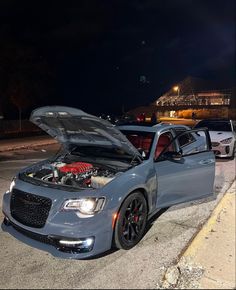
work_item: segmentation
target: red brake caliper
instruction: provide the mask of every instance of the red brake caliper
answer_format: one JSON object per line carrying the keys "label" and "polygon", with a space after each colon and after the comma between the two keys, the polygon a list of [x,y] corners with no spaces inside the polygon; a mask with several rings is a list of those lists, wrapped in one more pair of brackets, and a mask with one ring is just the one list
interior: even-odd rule
{"label": "red brake caliper", "polygon": [[[139,219],[139,216],[138,215],[134,215],[134,221],[137,223]],[[137,208],[133,211],[137,212],[138,210],[138,208]]]}

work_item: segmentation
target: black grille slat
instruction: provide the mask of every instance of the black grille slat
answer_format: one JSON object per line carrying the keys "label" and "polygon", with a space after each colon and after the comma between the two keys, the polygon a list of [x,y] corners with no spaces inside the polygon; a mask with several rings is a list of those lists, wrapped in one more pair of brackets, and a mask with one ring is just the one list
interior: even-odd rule
{"label": "black grille slat", "polygon": [[55,246],[56,244],[56,243],[52,238],[51,240],[48,236],[39,234],[32,232],[26,230],[20,227],[19,227],[11,222],[10,224],[14,227],[13,228],[22,234],[34,240],[38,241],[42,243],[51,245]]}
{"label": "black grille slat", "polygon": [[36,241],[49,245],[54,246],[57,250],[68,253],[78,253],[87,252],[91,250],[91,248],[89,249],[78,248],[68,247],[61,246],[59,242],[64,237],[56,236],[44,235],[29,231],[15,224],[11,221],[7,221],[8,224],[6,225],[10,226],[10,225],[17,231],[27,237]]}
{"label": "black grille slat", "polygon": [[55,240],[49,238],[48,236],[35,233],[31,232],[19,227],[13,223],[11,221],[11,226],[20,233],[29,238],[42,243],[44,244],[53,245],[51,246],[56,246],[57,244]]}
{"label": "black grille slat", "polygon": [[51,208],[52,203],[51,199],[44,197],[28,193],[22,191],[17,189],[13,189],[11,200],[11,214],[14,219],[23,224],[30,227],[41,228],[45,225],[47,219]]}

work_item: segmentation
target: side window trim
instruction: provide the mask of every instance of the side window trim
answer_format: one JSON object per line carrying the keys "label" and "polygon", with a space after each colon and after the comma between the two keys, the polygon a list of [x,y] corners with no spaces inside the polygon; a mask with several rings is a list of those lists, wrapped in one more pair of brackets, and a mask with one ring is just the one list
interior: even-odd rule
{"label": "side window trim", "polygon": [[[158,158],[154,161],[162,161],[161,159],[159,160],[159,158],[163,153],[170,145],[173,142],[175,142],[176,145],[177,138],[178,138],[182,135],[186,134],[187,133],[191,133],[196,132],[196,133],[200,131],[204,131],[206,135],[206,140],[207,150],[205,150],[200,152],[196,152],[184,155],[182,156],[188,156],[201,153],[203,152],[207,152],[211,151],[212,148],[211,141],[209,133],[208,128],[204,127],[200,128],[199,128],[188,130],[187,130],[181,133],[174,136],[174,137],[169,144],[167,144],[160,154]],[[173,133],[172,130],[169,130],[162,133],[171,132],[171,133],[173,137]],[[180,150],[181,152],[181,146],[180,148],[178,141],[178,147]],[[159,138],[161,134],[157,137]]]}
{"label": "side window trim", "polygon": [[[181,133],[175,136],[176,139],[180,137],[181,135],[187,133],[185,132],[190,133],[194,133],[194,132],[196,133],[200,131],[204,131],[206,135],[206,141],[207,149],[203,151],[199,152],[189,153],[191,154],[186,154],[183,156],[189,156],[191,155],[200,153],[205,152],[211,151],[212,147],[210,136],[208,129],[209,128],[203,127],[202,128],[198,128],[189,130],[187,130],[183,133]],[[180,148],[181,150],[181,147]]]}
{"label": "side window trim", "polygon": [[[179,148],[179,144],[176,143],[175,136],[176,135],[174,131],[173,133],[173,128],[169,128],[171,129],[166,129],[166,130],[161,132],[157,137],[157,141],[154,149],[154,157],[153,157],[155,162],[159,161],[163,161],[159,158],[161,156],[170,145],[171,144],[173,143],[175,150],[178,150]],[[156,160],[155,157],[155,153],[158,143],[158,141],[161,135],[166,134],[168,133],[170,134],[172,138],[169,144],[166,145],[160,153],[158,157],[157,158]]]}
{"label": "side window trim", "polygon": [[180,148],[184,148],[184,147],[189,145],[195,142],[196,142],[196,138],[190,133],[187,131],[190,131],[184,128],[178,127],[180,128],[174,128],[175,134],[176,136],[180,134],[179,132],[178,134],[178,131],[182,131],[181,133],[183,133],[187,134],[185,133],[191,134],[192,140],[190,142],[186,143],[183,145],[180,144],[179,140],[177,140],[179,147]]}

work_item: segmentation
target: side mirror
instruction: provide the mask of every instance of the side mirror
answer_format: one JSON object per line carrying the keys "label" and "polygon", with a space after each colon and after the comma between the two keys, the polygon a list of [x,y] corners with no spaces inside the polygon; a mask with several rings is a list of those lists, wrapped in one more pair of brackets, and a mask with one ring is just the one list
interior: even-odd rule
{"label": "side mirror", "polygon": [[146,157],[146,153],[145,152],[142,148],[139,148],[137,149],[144,159]]}
{"label": "side mirror", "polygon": [[162,158],[167,160],[174,161],[181,161],[182,157],[182,153],[181,151],[177,152],[173,151],[167,151],[169,152],[165,152],[162,154]]}

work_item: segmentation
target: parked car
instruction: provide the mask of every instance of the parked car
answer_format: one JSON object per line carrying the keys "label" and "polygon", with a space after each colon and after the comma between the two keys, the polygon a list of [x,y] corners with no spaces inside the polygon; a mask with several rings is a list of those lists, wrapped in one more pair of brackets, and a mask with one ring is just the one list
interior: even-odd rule
{"label": "parked car", "polygon": [[215,158],[211,149],[209,133],[206,129],[200,129],[190,130],[187,126],[158,124],[154,126],[138,126],[132,125],[116,127],[104,120],[74,108],[53,106],[39,108],[32,112],[31,121],[63,144],[64,149],[54,157],[40,162],[21,170],[12,181],[9,190],[4,194],[3,201],[4,222],[2,228],[17,238],[33,246],[47,251],[56,256],[79,259],[97,255],[108,250],[113,246],[127,250],[135,246],[143,237],[148,220],[156,214],[159,210],[173,205],[198,199],[212,195],[215,172]]}
{"label": "parked car", "polygon": [[137,117],[137,121],[141,122],[145,122],[146,120],[146,115],[143,111],[143,113],[140,113]]}
{"label": "parked car", "polygon": [[221,157],[228,157],[232,159],[234,159],[235,152],[236,146],[236,122],[232,120],[226,119],[204,119],[206,120],[201,120],[195,127],[195,128],[206,127],[208,128],[212,144],[213,151],[214,151],[216,156]]}
{"label": "parked car", "polygon": [[137,122],[137,120],[135,116],[130,114],[124,114],[121,116],[117,117],[116,122],[115,120],[115,124],[116,126],[128,124],[132,124]]}

